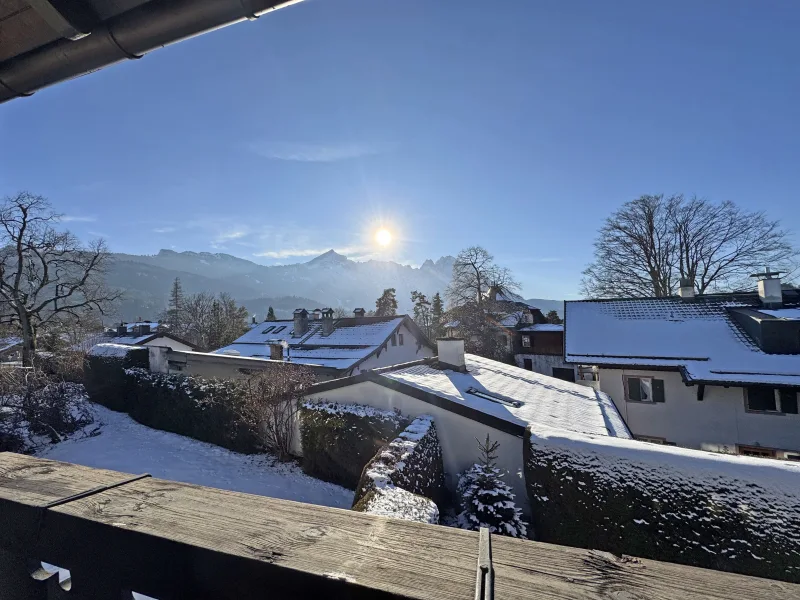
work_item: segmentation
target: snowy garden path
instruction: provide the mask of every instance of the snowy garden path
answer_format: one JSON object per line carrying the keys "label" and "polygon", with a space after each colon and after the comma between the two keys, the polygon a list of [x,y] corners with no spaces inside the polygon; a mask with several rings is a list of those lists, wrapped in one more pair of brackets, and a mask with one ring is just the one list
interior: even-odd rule
{"label": "snowy garden path", "polygon": [[305,475],[297,465],[276,462],[270,455],[243,455],[209,444],[175,434],[152,429],[138,423],[125,414],[112,411],[98,405],[92,405],[96,421],[89,430],[101,424],[99,436],[87,438],[74,438],[46,448],[38,453],[39,457],[136,474],[148,472],[154,477],[248,493],[333,507],[350,509],[353,498],[353,491]]}

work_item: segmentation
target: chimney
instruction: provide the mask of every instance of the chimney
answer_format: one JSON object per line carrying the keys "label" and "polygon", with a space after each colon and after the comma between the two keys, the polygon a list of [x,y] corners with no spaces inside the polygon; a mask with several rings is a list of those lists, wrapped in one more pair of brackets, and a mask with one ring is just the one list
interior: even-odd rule
{"label": "chimney", "polygon": [[145,324],[140,325],[140,334],[138,335],[149,335],[151,332],[151,327],[149,323]]}
{"label": "chimney", "polygon": [[252,322],[251,320],[252,325],[256,325],[257,323],[255,313],[252,317]]}
{"label": "chimney", "polygon": [[294,318],[293,337],[301,337],[306,334],[308,327],[308,312],[303,308],[297,308],[293,314]]}
{"label": "chimney", "polygon": [[312,320],[321,320],[323,311],[321,309],[317,308],[312,311],[311,316],[312,314]]}
{"label": "chimney", "polygon": [[439,366],[443,368],[450,369],[466,373],[464,338],[437,338],[437,349]]}
{"label": "chimney", "polygon": [[781,272],[772,272],[769,267],[766,267],[764,272],[760,273],[752,274],[751,277],[759,278],[758,287],[759,297],[764,308],[781,308],[783,299],[782,294]]}
{"label": "chimney", "polygon": [[333,316],[334,312],[332,308],[326,308],[321,310],[322,326],[322,336],[328,336],[332,334],[334,330],[334,321]]}
{"label": "chimney", "polygon": [[688,278],[680,278],[680,286],[678,294],[681,298],[687,300],[695,298],[695,292],[693,280]]}
{"label": "chimney", "polygon": [[366,312],[364,308],[357,308],[353,311],[355,319],[358,321],[362,320],[365,316],[365,312]]}
{"label": "chimney", "polygon": [[117,328],[117,336],[121,337],[127,335],[127,327],[124,323],[120,323],[120,324]]}
{"label": "chimney", "polygon": [[490,302],[494,302],[497,300],[497,296],[499,291],[499,287],[495,284],[491,284],[489,288],[487,293],[488,299]]}
{"label": "chimney", "polygon": [[269,343],[270,349],[270,359],[272,360],[283,361],[283,346],[279,343]]}

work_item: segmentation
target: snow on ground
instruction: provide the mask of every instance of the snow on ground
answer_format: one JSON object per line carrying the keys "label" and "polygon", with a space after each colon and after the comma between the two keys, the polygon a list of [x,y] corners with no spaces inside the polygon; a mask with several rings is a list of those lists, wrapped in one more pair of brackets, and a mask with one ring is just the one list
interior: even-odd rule
{"label": "snow on ground", "polygon": [[175,434],[149,428],[136,422],[126,414],[114,412],[96,404],[91,404],[96,421],[90,428],[102,424],[99,436],[84,438],[75,438],[47,447],[38,453],[39,457],[136,474],[148,472],[154,477],[218,488],[339,508],[350,509],[353,499],[353,491],[307,476],[293,463],[279,463],[271,455],[244,455],[213,445]]}

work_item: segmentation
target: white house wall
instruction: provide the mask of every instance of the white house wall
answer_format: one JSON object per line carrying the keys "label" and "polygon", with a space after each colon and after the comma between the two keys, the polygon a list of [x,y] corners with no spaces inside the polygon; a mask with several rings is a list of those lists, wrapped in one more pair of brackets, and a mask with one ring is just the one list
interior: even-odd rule
{"label": "white house wall", "polygon": [[374,354],[367,359],[353,370],[354,375],[366,370],[395,365],[416,360],[430,357],[435,355],[435,351],[427,346],[422,346],[417,353],[417,340],[413,333],[404,325],[399,328],[398,333],[402,333],[404,338],[404,346],[399,346],[399,337],[397,346],[392,346],[389,340],[386,350],[380,350],[380,355]]}
{"label": "white house wall", "polygon": [[[480,456],[476,440],[484,441],[487,434],[500,443],[497,462],[498,467],[508,472],[505,479],[516,495],[516,502],[526,514],[530,513],[524,484],[522,446],[522,439],[404,394],[371,382],[362,382],[356,384],[311,395],[308,400],[325,400],[348,404],[362,404],[385,410],[398,409],[402,414],[413,418],[425,414],[433,415],[442,449],[448,488],[454,491],[460,473],[480,460]],[[301,445],[297,434],[296,452],[302,453]]]}
{"label": "white house wall", "polygon": [[515,357],[516,366],[524,369],[524,359],[531,359],[532,363],[532,371],[553,377],[553,368],[562,368],[569,369],[575,372],[575,366],[565,362],[563,356],[559,355],[529,354],[516,354]]}
{"label": "white house wall", "polygon": [[[601,367],[599,373],[600,389],[610,395],[634,435],[658,437],[685,447],[715,450],[723,450],[722,446],[728,446],[728,451],[734,451],[733,445],[761,446],[774,449],[800,451],[800,415],[784,414],[757,414],[745,412],[744,389],[740,387],[705,386],[704,400],[697,401],[697,386],[686,386],[678,372],[637,370],[605,369]],[[623,376],[654,377],[665,381],[665,403],[626,402],[625,398]]]}
{"label": "white house wall", "polygon": [[173,350],[184,351],[193,351],[192,347],[170,338],[166,337],[159,338],[156,338],[145,344],[145,346],[158,347],[167,347]]}

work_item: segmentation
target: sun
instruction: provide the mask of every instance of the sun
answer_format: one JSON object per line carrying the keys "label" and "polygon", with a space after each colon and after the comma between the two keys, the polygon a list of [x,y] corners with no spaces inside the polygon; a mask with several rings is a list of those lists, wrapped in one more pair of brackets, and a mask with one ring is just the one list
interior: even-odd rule
{"label": "sun", "polygon": [[380,228],[375,234],[375,239],[378,244],[385,247],[389,245],[392,240],[392,236],[390,231],[385,228]]}

